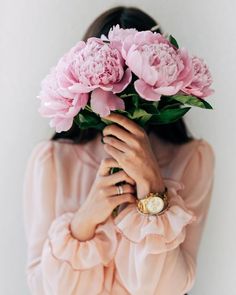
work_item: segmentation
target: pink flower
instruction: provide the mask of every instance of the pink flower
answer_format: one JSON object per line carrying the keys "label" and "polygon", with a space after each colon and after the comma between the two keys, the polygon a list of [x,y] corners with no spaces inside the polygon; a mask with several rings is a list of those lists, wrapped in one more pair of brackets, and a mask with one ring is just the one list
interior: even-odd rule
{"label": "pink flower", "polygon": [[148,31],[140,31],[142,32],[138,32],[135,34],[131,34],[124,39],[122,48],[121,53],[122,51],[122,55],[125,60],[127,59],[127,55],[130,49],[133,45],[137,47],[144,45],[151,44],[166,44],[174,48],[174,46],[165,38],[159,33]]}
{"label": "pink flower", "polygon": [[84,48],[84,41],[79,41],[76,45],[69,50],[58,62],[56,66],[57,70],[57,80],[60,87],[60,88],[67,89],[68,93],[72,93],[73,92],[69,91],[69,87],[73,85],[78,81],[76,77],[73,75],[73,71],[71,69],[73,61],[76,57],[76,55],[80,50]]}
{"label": "pink flower", "polygon": [[210,95],[214,92],[210,87],[212,83],[212,79],[211,74],[208,68],[203,59],[199,58],[195,56],[195,57],[192,58],[193,70],[193,77],[187,86],[183,87],[181,90],[186,93],[192,95],[202,98],[204,98]]}
{"label": "pink flower", "polygon": [[109,41],[111,45],[111,47],[116,48],[121,52],[122,48],[124,42],[127,37],[132,39],[134,35],[138,32],[135,28],[127,29],[120,28],[119,24],[116,24],[118,25],[112,27],[108,33],[108,37],[107,37],[103,35],[102,34],[101,39],[105,41]]}
{"label": "pink flower", "polygon": [[125,105],[123,100],[119,97],[111,92],[102,90],[103,89],[97,88],[91,94],[91,107],[94,112],[99,114],[102,118],[110,114],[110,111],[120,109],[120,110],[124,110],[125,109]]}
{"label": "pink flower", "polygon": [[135,89],[143,99],[156,101],[160,99],[161,95],[166,95],[168,96],[176,94],[181,88],[188,84],[192,77],[192,64],[191,60],[186,49],[180,49],[176,50],[161,34],[148,31],[143,31],[135,34],[134,36],[125,38],[122,49],[122,54],[126,61],[127,65],[138,78],[134,83]]}
{"label": "pink flower", "polygon": [[87,40],[87,42],[79,43],[78,48],[74,47],[70,54],[71,63],[70,63],[63,79],[67,82],[73,80],[77,81],[67,89],[74,93],[87,93],[97,88],[100,88],[106,91],[110,91],[114,93],[122,92],[128,85],[132,79],[132,75],[130,69],[124,70],[125,63],[118,49],[112,47],[98,38],[92,37]]}
{"label": "pink flower", "polygon": [[57,132],[66,131],[72,127],[73,119],[82,108],[84,108],[88,101],[88,94],[73,94],[69,92],[66,88],[61,88],[58,82],[58,77],[59,79],[64,72],[59,72],[55,66],[51,71],[41,83],[41,90],[39,96],[37,96],[41,101],[39,112],[43,117],[50,118],[50,127],[55,127]]}

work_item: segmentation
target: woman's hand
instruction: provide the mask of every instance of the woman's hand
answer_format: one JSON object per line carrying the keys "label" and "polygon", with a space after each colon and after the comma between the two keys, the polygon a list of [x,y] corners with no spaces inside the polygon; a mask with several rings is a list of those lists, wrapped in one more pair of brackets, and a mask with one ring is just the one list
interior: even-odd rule
{"label": "woman's hand", "polygon": [[144,129],[131,120],[122,115],[113,113],[104,118],[118,124],[112,124],[105,127],[103,131],[103,135],[104,147],[107,153],[113,157],[130,177],[135,180],[137,189],[137,196],[139,199],[144,197],[148,193],[152,191],[157,192],[164,191],[165,186],[162,178],[157,160],[152,150],[148,136]]}
{"label": "woman's hand", "polygon": [[[74,237],[81,241],[85,241],[93,237],[97,225],[101,223],[107,219],[111,214],[113,210],[119,205],[128,202],[130,203],[135,202],[135,198],[133,194],[135,193],[135,183],[133,179],[129,177],[125,171],[120,171],[113,174],[109,175],[110,168],[115,167],[120,167],[116,160],[112,158],[103,159],[98,170],[95,180],[88,196],[85,201],[79,209],[75,215],[72,221],[71,226],[72,233]],[[116,184],[125,180],[126,184],[122,186],[124,193],[121,195],[117,195],[117,188]]]}

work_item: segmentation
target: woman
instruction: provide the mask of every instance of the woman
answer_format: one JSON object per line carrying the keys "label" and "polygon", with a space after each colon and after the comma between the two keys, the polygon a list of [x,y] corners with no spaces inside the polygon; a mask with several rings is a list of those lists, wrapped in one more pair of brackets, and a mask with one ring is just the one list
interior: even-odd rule
{"label": "woman", "polygon": [[[25,176],[24,191],[24,218],[28,249],[28,256],[26,269],[28,284],[32,294],[75,295],[73,294],[90,295],[101,294],[124,295],[182,295],[192,289],[196,276],[197,255],[210,202],[213,184],[214,160],[214,151],[207,141],[189,136],[183,119],[168,125],[152,127],[146,131],[130,120],[121,115],[113,113],[106,118],[114,122],[101,132],[91,129],[83,132],[74,124],[69,131],[55,134],[52,139],[40,142],[33,150],[29,160]],[[84,40],[92,36],[106,35],[112,26],[118,24],[123,28],[135,28],[139,30],[148,30],[154,27],[160,33],[157,24],[150,16],[135,8],[118,7],[101,14],[90,27],[85,35]],[[170,206],[161,215],[148,217],[137,210],[136,200],[141,200],[151,192],[161,193],[166,189]],[[118,167],[123,169],[111,175],[109,172],[111,167]],[[118,205],[118,215],[114,216],[112,212]]]}

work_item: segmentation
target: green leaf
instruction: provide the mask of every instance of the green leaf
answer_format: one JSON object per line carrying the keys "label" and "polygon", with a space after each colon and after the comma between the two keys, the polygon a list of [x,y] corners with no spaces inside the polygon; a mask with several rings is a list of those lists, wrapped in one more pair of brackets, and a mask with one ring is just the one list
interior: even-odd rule
{"label": "green leaf", "polygon": [[134,107],[128,112],[123,113],[125,116],[132,120],[133,120],[141,126],[145,126],[147,122],[152,116],[152,114],[147,112],[143,109]]}
{"label": "green leaf", "polygon": [[179,46],[176,39],[171,35],[170,34],[169,39],[170,43],[178,49],[179,49]]}
{"label": "green leaf", "polygon": [[153,101],[152,104],[155,108],[158,108],[159,102],[160,101]]}
{"label": "green leaf", "polygon": [[188,104],[189,105],[198,107],[206,109],[213,109],[211,105],[206,101],[197,97],[188,95],[175,95],[170,98],[180,102],[184,104]]}
{"label": "green leaf", "polygon": [[169,104],[164,106],[164,107],[161,108],[161,110],[170,109],[174,108],[174,109],[178,108],[182,105],[184,105],[184,104],[180,102],[176,102],[176,103]]}
{"label": "green leaf", "polygon": [[129,113],[127,111],[119,109],[116,110],[111,112],[123,114],[124,115],[128,115]]}
{"label": "green leaf", "polygon": [[137,95],[133,95],[132,97],[132,101],[133,105],[137,108],[139,107],[140,99],[141,98]]}
{"label": "green leaf", "polygon": [[106,126],[107,125],[102,122],[100,122],[100,123],[92,127],[93,128],[99,130],[103,130]]}
{"label": "green leaf", "polygon": [[149,114],[143,109],[134,109],[134,111],[128,115],[130,119],[134,119],[134,120],[147,115]]}
{"label": "green leaf", "polygon": [[113,124],[113,121],[108,120],[103,118],[101,118],[101,120],[105,125],[109,125]]}
{"label": "green leaf", "polygon": [[149,121],[150,124],[166,124],[171,123],[176,121],[185,115],[191,108],[192,107],[184,107],[186,108],[168,109],[161,110],[159,115],[153,115]]}
{"label": "green leaf", "polygon": [[157,114],[159,113],[158,106],[158,101],[157,104],[151,103],[144,103],[141,105],[144,110],[149,113],[153,114]]}
{"label": "green leaf", "polygon": [[81,128],[86,128],[94,126],[99,123],[98,119],[96,117],[92,116],[88,115],[90,114],[85,115],[84,116],[81,112],[78,116],[79,123]]}
{"label": "green leaf", "polygon": [[151,114],[147,114],[137,119],[136,121],[140,126],[145,127],[149,121],[151,117],[152,118],[153,115]]}
{"label": "green leaf", "polygon": [[118,97],[123,98],[134,96],[138,94],[134,93],[124,94],[126,93],[123,94]]}
{"label": "green leaf", "polygon": [[78,126],[82,129],[93,128],[101,130],[104,128],[105,124],[102,122],[100,117],[94,113],[91,112],[85,109],[84,108],[74,119],[74,120]]}

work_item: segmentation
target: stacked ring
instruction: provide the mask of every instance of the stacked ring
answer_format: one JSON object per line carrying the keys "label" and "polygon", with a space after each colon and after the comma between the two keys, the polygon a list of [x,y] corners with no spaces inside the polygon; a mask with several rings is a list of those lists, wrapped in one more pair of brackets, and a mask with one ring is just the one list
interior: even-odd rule
{"label": "stacked ring", "polygon": [[122,185],[118,185],[117,188],[117,194],[120,195],[124,193],[123,186]]}

